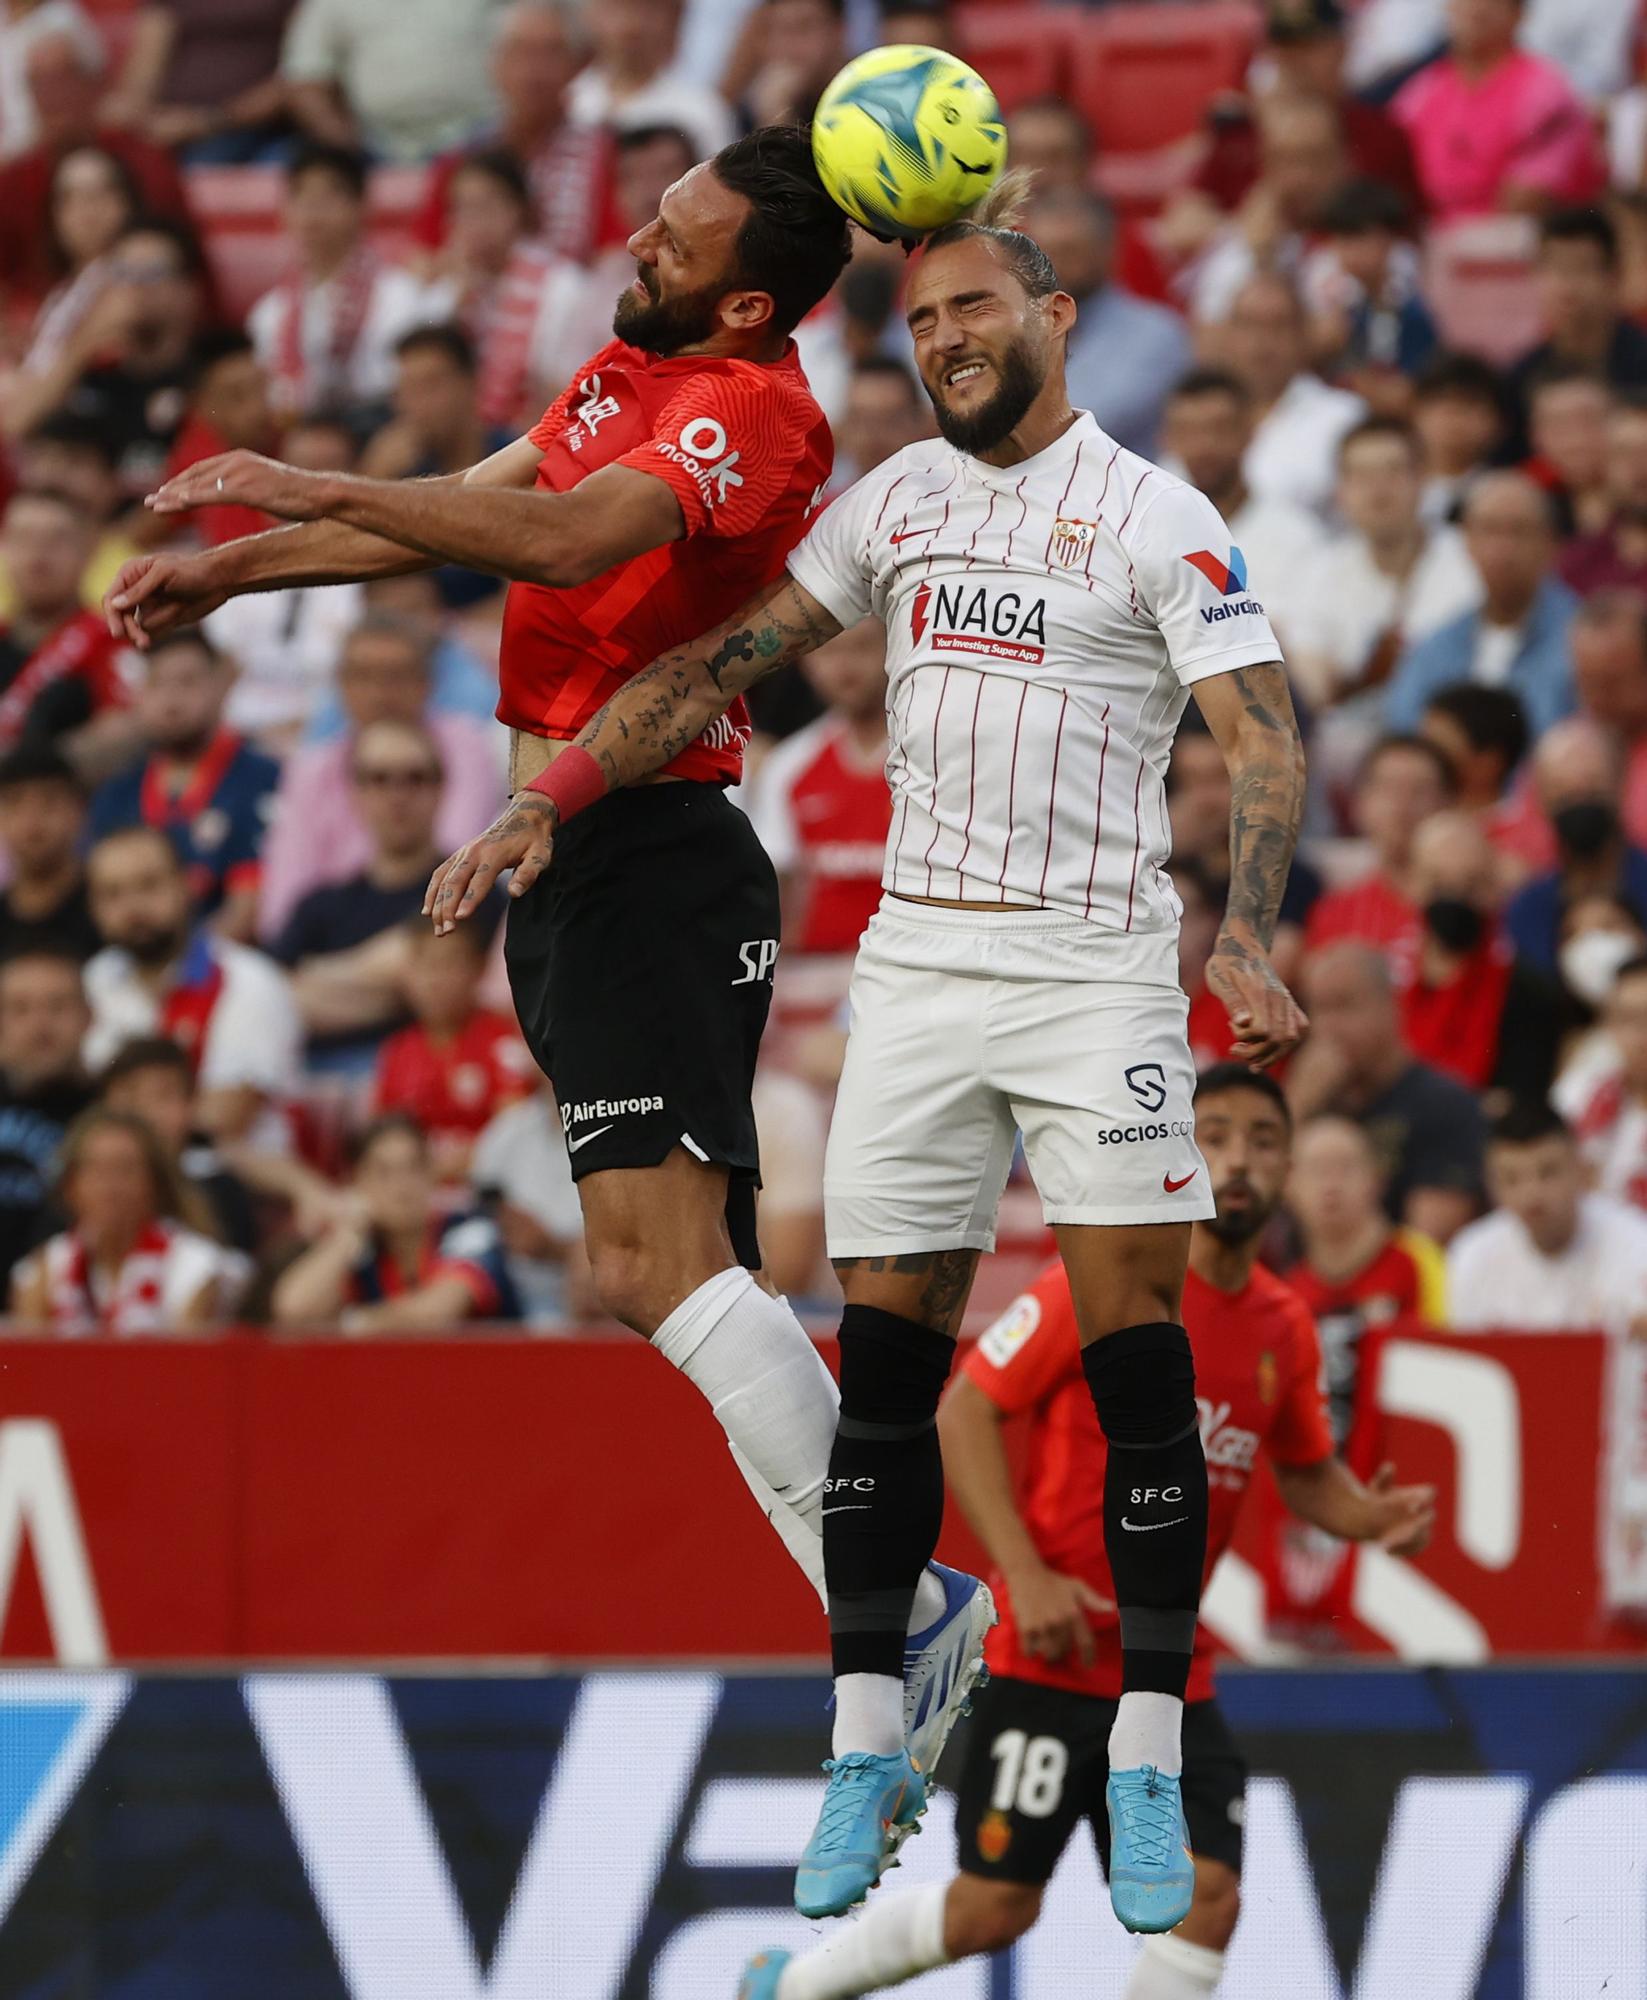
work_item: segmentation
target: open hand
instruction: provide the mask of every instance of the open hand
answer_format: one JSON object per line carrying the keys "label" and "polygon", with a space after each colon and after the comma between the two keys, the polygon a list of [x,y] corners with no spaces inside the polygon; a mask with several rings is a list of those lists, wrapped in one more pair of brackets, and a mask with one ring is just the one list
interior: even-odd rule
{"label": "open hand", "polygon": [[327,476],[304,471],[248,450],[239,449],[203,460],[175,475],[148,497],[146,505],[157,514],[172,515],[211,505],[236,505],[254,508],[283,519],[303,521],[321,518],[325,511]]}
{"label": "open hand", "polygon": [[105,595],[102,607],[111,635],[145,651],[159,638],[182,626],[198,622],[226,601],[228,593],[208,585],[200,557],[162,552],[137,557],[122,566]]}
{"label": "open hand", "polygon": [[518,794],[491,827],[437,867],[426,892],[422,914],[431,918],[437,935],[444,935],[477,909],[502,873],[513,870],[507,892],[514,898],[525,894],[550,865],[557,814],[552,802],[540,794],[528,791]]}
{"label": "open hand", "polygon": [[1220,935],[1206,969],[1207,985],[1225,1005],[1234,1033],[1233,1057],[1255,1070],[1268,1069],[1298,1046],[1309,1026],[1306,1018],[1261,947],[1226,932]]}
{"label": "open hand", "polygon": [[1368,1538],[1394,1555],[1415,1556],[1427,1546],[1434,1526],[1436,1511],[1436,1489],[1431,1485],[1396,1486],[1394,1466],[1385,1462],[1367,1483],[1373,1506],[1374,1531]]}

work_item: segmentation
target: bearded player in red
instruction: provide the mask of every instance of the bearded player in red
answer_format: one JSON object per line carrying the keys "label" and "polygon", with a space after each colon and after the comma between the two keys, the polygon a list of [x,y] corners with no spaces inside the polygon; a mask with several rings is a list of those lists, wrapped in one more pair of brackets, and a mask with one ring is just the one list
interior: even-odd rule
{"label": "bearded player in red", "polygon": [[[816,508],[832,465],[832,439],[798,362],[791,329],[827,294],[851,256],[849,226],[818,180],[806,130],[768,126],[729,146],[666,190],[655,220],[629,240],[638,275],[615,307],[614,334],[528,435],[461,476],[406,483],[307,473],[243,451],[198,463],[150,497],[161,514],[232,502],[299,523],[193,555],[145,557],[123,569],[105,603],[111,626],[141,646],[241,593],[389,575],[455,562],[511,578],[502,636],[499,717],[512,728],[512,803],[491,831],[544,822],[521,801],[608,698],[642,668],[773,585]],[[724,795],[739,776],[749,723],[740,701],[650,783],[611,795],[566,830],[579,864],[557,869],[512,900],[505,951],[520,1024],[559,1101],[596,1286],[604,1309],[648,1338],[708,1399],[783,1539],[822,1595],[821,1503],[839,1407],[833,1381],[787,1304],[756,1283],[758,1154],[750,1091],[779,949],[776,876],[747,819]],[[912,1754],[930,1763],[958,1710],[993,1609],[981,1583],[932,1566],[917,1597],[907,1661]]]}
{"label": "bearded player in red", "polygon": [[[817,1950],[796,1957],[769,1951],[746,1969],[739,2000],[849,2000],[970,1955],[1007,1948],[1037,1921],[1045,1886],[1080,1819],[1087,1818],[1107,1864],[1107,1742],[1123,1680],[1118,1620],[1102,1537],[1105,1444],[1087,1391],[1069,1282],[1058,1263],[978,1342],[943,1405],[940,1423],[948,1485],[994,1560],[1002,1617],[986,1651],[993,1676],[978,1696],[958,1788],[957,1830],[962,1872],[948,1882],[879,1897]],[[1425,1544],[1434,1514],[1433,1488],[1396,1486],[1387,1466],[1366,1486],[1333,1455],[1318,1338],[1310,1314],[1289,1287],[1257,1264],[1259,1242],[1285,1191],[1292,1127],[1284,1094],[1272,1078],[1231,1062],[1205,1072],[1196,1088],[1194,1136],[1211,1178],[1217,1214],[1193,1225],[1184,1300],[1209,1478],[1208,1574],[1231,1538],[1260,1448],[1268,1455],[1287,1506],[1335,1536],[1413,1554]],[[1144,1939],[1124,2000],[1210,2000],[1238,1912],[1244,1763],[1214,1700],[1211,1648],[1200,1628],[1183,1716],[1183,1803],[1196,1865],[1191,1912],[1174,1932]],[[1018,1414],[1031,1420],[1028,1488],[1016,1496],[1001,1427]]]}

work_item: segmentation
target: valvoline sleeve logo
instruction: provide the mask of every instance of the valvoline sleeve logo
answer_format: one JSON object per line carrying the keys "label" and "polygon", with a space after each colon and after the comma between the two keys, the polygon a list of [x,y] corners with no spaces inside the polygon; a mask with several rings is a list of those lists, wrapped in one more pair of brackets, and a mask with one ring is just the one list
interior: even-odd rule
{"label": "valvoline sleeve logo", "polygon": [[1211,552],[1204,550],[1186,555],[1183,559],[1202,574],[1226,597],[1244,593],[1248,586],[1247,568],[1243,552],[1237,547],[1232,546],[1227,565]]}

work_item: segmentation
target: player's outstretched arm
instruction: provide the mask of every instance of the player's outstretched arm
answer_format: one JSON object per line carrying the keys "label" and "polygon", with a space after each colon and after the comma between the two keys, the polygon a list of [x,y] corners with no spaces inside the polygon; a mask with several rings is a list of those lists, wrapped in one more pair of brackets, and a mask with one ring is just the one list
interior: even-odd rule
{"label": "player's outstretched arm", "polygon": [[808,591],[787,576],[712,631],[656,661],[625,683],[530,787],[516,794],[493,825],[442,864],[431,879],[423,907],[439,934],[472,914],[501,874],[512,870],[509,894],[523,895],[551,863],[554,834],[562,820],[615,789],[637,782],[672,761],[752,683],[837,636],[842,626]]}
{"label": "player's outstretched arm", "polygon": [[1300,1043],[1308,1023],[1268,958],[1303,814],[1306,766],[1284,666],[1278,661],[1211,676],[1193,687],[1198,706],[1225,757],[1231,780],[1231,880],[1224,921],[1206,972],[1209,985],[1225,1005],[1235,1030],[1235,1055],[1257,1070],[1269,1067]]}
{"label": "player's outstretched arm", "polygon": [[1300,1518],[1341,1539],[1354,1542],[1374,1542],[1397,1555],[1417,1555],[1428,1543],[1435,1519],[1436,1494],[1433,1485],[1396,1486],[1394,1466],[1383,1464],[1365,1485],[1336,1455],[1305,1467],[1274,1465],[1278,1488],[1287,1508]]}

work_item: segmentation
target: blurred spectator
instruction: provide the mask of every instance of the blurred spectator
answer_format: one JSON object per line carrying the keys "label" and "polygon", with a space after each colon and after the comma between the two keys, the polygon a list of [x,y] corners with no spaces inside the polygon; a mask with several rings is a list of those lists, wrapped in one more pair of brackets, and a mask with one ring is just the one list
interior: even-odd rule
{"label": "blurred spectator", "polygon": [[[367,169],[364,157],[340,145],[311,142],[296,153],[286,171],[285,223],[294,256],[293,273],[259,299],[247,316],[247,329],[273,381],[277,403],[287,412],[362,412],[385,404],[393,388],[395,341],[426,315],[419,283],[407,270],[385,263],[371,247],[366,230]],[[459,0],[440,0],[456,11]]]}
{"label": "blurred spectator", "polygon": [[17,1261],[61,1223],[50,1203],[56,1159],[64,1134],[93,1100],[81,1059],[81,1045],[89,1019],[78,962],[47,947],[22,947],[0,960],[0,1279],[8,1285]]}
{"label": "blurred spectator", "polygon": [[1206,968],[1222,923],[1225,908],[1197,862],[1180,856],[1174,861],[1173,882],[1182,907],[1179,930],[1178,953],[1180,983],[1189,1001],[1187,1031],[1192,1060],[1198,1073],[1230,1058],[1233,1050],[1233,1035],[1227,1011],[1206,983]]}
{"label": "blurred spectator", "polygon": [[1308,328],[1302,303],[1291,281],[1275,272],[1251,277],[1235,295],[1225,332],[1230,366],[1251,394],[1257,418],[1243,467],[1247,484],[1260,500],[1283,500],[1321,514],[1329,508],[1335,483],[1338,446],[1346,432],[1368,412],[1360,397],[1328,385],[1308,369]]}
{"label": "blurred spectator", "polygon": [[[137,543],[116,519],[125,506],[113,448],[92,421],[58,412],[14,445],[11,456],[18,488],[66,493],[85,511],[99,537],[80,579],[82,603],[94,611],[120,568],[140,551]],[[9,578],[0,563],[0,617],[9,617],[14,603]]]}
{"label": "blurred spectator", "polygon": [[91,799],[89,830],[93,842],[118,829],[144,824],[166,831],[184,866],[188,889],[198,915],[212,918],[222,934],[249,943],[256,935],[263,844],[280,774],[279,764],[224,725],[224,711],[233,679],[233,665],[201,631],[185,629],[163,636],[145,656],[135,710],[147,750],[130,767],[105,781]]}
{"label": "blurred spectator", "polygon": [[824,1224],[823,1177],[828,1121],[824,1100],[809,1083],[772,1065],[763,1065],[755,1079],[752,1094],[762,1173],[759,1237],[765,1275],[778,1292],[797,1296],[816,1295],[821,1273],[827,1283]]}
{"label": "blurred spectator", "polygon": [[1607,494],[1608,424],[1613,402],[1605,383],[1589,370],[1557,363],[1532,381],[1528,397],[1528,427],[1531,456],[1521,468],[1550,494],[1555,509],[1557,530],[1563,541],[1576,532],[1587,534],[1601,530],[1610,512]]}
{"label": "blurred spectator", "polygon": [[[1081,111],[1065,97],[1045,96],[1025,100],[1007,111],[1008,155],[1015,168],[1031,173],[1037,197],[1055,188],[1083,190],[1091,186],[1098,148],[1093,130]],[[1151,239],[1154,223],[1146,230],[1137,220],[1122,216],[1117,219],[1114,279],[1136,296],[1166,302],[1170,286],[1161,259]]]}
{"label": "blurred spectator", "polygon": [[310,137],[329,147],[362,148],[380,159],[426,161],[488,121],[493,111],[487,64],[489,33],[497,14],[497,0],[299,0],[284,36],[281,63],[292,114]]}
{"label": "blurred spectator", "polygon": [[807,123],[824,89],[849,56],[845,27],[845,0],[761,0],[754,18],[758,39],[755,72],[744,87],[737,108],[748,126]]}
{"label": "blurred spectator", "polygon": [[63,153],[51,167],[46,224],[54,286],[35,315],[19,368],[0,379],[0,426],[9,438],[24,437],[57,407],[84,370],[118,332],[120,304],[104,305],[111,279],[114,245],[138,213],[140,199],[132,172],[117,155],[100,146],[80,146]]}
{"label": "blurred spectator", "polygon": [[1615,735],[1625,747],[1626,764],[1621,814],[1629,841],[1647,848],[1647,601],[1633,592],[1603,590],[1586,599],[1575,616],[1570,636],[1575,688],[1582,713]]}
{"label": "blurred spectator", "polygon": [[1523,702],[1531,729],[1542,732],[1573,705],[1567,635],[1578,599],[1553,573],[1557,546],[1548,496],[1521,472],[1497,472],[1484,477],[1473,486],[1464,510],[1464,541],[1482,586],[1482,605],[1409,647],[1396,667],[1385,708],[1387,724],[1394,729],[1414,729],[1431,694],[1461,680],[1508,687]]}
{"label": "blurred spectator", "polygon": [[497,121],[470,138],[465,149],[445,155],[434,165],[416,234],[431,249],[444,242],[448,221],[447,190],[451,176],[472,151],[501,149],[513,157],[525,172],[542,239],[554,253],[586,264],[605,234],[622,234],[611,215],[612,145],[605,129],[574,126],[567,117],[566,92],[587,44],[576,0],[514,0],[495,17],[489,71],[498,111]]}
{"label": "blurred spectator", "polygon": [[77,0],[7,0],[0,8],[0,157],[9,157],[33,144],[37,136],[35,106],[28,86],[27,57],[34,44],[43,39],[61,39],[76,45],[88,65],[102,67],[103,47],[95,27]]}
{"label": "blurred spectator", "polygon": [[79,583],[95,542],[95,524],[66,494],[21,491],[12,498],[0,523],[0,554],[13,587],[11,620],[0,631],[0,755],[26,740],[56,742],[84,776],[97,777],[128,754],[137,737],[129,709],[136,657],[123,641],[112,638],[100,613],[82,608]]}
{"label": "blurred spectator", "polygon": [[1552,973],[1556,967],[1562,909],[1586,893],[1621,893],[1635,906],[1647,911],[1647,853],[1629,842],[1622,823],[1620,804],[1625,774],[1622,745],[1596,722],[1576,716],[1550,729],[1539,741],[1532,759],[1532,787],[1537,803],[1555,836],[1556,866],[1525,884],[1511,900],[1505,912],[1506,931],[1517,953],[1529,963]]}
{"label": "blurred spectator", "polygon": [[1481,584],[1455,528],[1427,525],[1420,514],[1423,462],[1417,434],[1399,418],[1370,416],[1346,433],[1338,452],[1337,508],[1348,529],[1329,543],[1313,566],[1289,634],[1288,663],[1312,705],[1324,706],[1385,682],[1404,648],[1465,613],[1479,598]]}
{"label": "blurred spectator", "polygon": [[1601,187],[1601,163],[1587,110],[1560,67],[1515,45],[1522,0],[1450,0],[1447,12],[1449,51],[1406,83],[1391,103],[1392,113],[1410,138],[1426,203],[1441,222],[1501,210],[1538,211],[1553,203],[1584,201]]}
{"label": "blurred spectator", "polygon": [[[210,613],[202,623],[207,636],[236,660],[239,670],[231,688],[227,718],[231,726],[258,739],[267,748],[283,758],[313,722],[332,694],[338,659],[348,635],[360,621],[367,594],[359,583],[290,588],[238,598]],[[294,423],[284,434],[280,451],[285,461],[308,471],[347,472],[355,467],[353,435],[338,420],[322,417]]]}
{"label": "blurred spectator", "polygon": [[283,1271],[273,1287],[273,1318],[280,1325],[330,1324],[354,1334],[396,1329],[444,1332],[465,1320],[513,1320],[521,1314],[496,1226],[482,1215],[442,1222],[437,1206],[435,1177],[428,1140],[413,1120],[401,1114],[388,1114],[369,1125],[356,1146],[350,1197],[340,1197],[333,1224]]}
{"label": "blurred spectator", "polygon": [[488,940],[463,928],[439,938],[428,924],[414,920],[408,936],[402,988],[413,1022],[389,1037],[378,1053],[372,1102],[377,1113],[400,1111],[412,1118],[428,1138],[437,1173],[443,1184],[467,1179],[473,1144],[500,1110],[535,1089],[537,1072],[514,1019],[483,1009],[477,996],[485,968]]}
{"label": "blurred spectator", "polygon": [[82,1115],[65,1138],[57,1181],[57,1200],[70,1225],[26,1258],[12,1275],[11,1308],[15,1319],[63,1334],[138,1335],[197,1330],[218,1323],[232,1310],[237,1262],[208,1234],[210,1220],[148,1123],[134,1115],[96,1106]]}
{"label": "blurred spectator", "polygon": [[1518,395],[1525,396],[1534,380],[1556,363],[1585,368],[1619,389],[1647,388],[1647,333],[1623,312],[1621,304],[1621,257],[1617,229],[1603,209],[1593,207],[1559,210],[1546,217],[1540,229],[1538,283],[1546,336],[1511,371],[1511,384]]}
{"label": "blurred spectator", "polygon": [[132,41],[106,109],[111,120],[140,131],[157,144],[183,150],[192,164],[246,165],[276,154],[288,136],[285,84],[278,72],[282,35],[295,0],[149,0],[134,13]]}
{"label": "blurred spectator", "polygon": [[1558,969],[1568,1015],[1576,1027],[1563,1044],[1560,1070],[1550,1098],[1563,1115],[1577,1121],[1607,1085],[1620,1076],[1620,1049],[1605,1020],[1620,969],[1647,952],[1647,917],[1620,893],[1584,894],[1563,911]]}
{"label": "blurred spectator", "polygon": [[1601,1015],[1615,1061],[1583,1091],[1564,1090],[1564,1097],[1574,1103],[1574,1123],[1591,1183],[1602,1193],[1641,1208],[1647,1208],[1647,958],[1637,954],[1615,969]]}
{"label": "blurred spectator", "polygon": [[1386,1209],[1391,1217],[1444,1244],[1476,1212],[1481,1186],[1484,1125],[1476,1094],[1454,1079],[1417,1060],[1402,1039],[1398,999],[1384,954],[1361,943],[1339,942],[1309,954],[1303,971],[1304,994],[1312,1035],[1289,1067],[1288,1094],[1300,1123],[1329,1108],[1350,1117],[1366,1131],[1378,1154]]}
{"label": "blurred spectator", "polygon": [[1053,261],[1061,287],[1076,299],[1080,311],[1067,343],[1066,364],[1070,398],[1075,407],[1090,410],[1101,427],[1128,449],[1151,456],[1166,396],[1192,363],[1191,344],[1182,320],[1166,307],[1135,297],[1113,278],[1117,230],[1113,213],[1102,197],[1090,191],[1055,189],[1035,196],[1023,223]]}
{"label": "blurred spectator", "polygon": [[1461,1232],[1448,1251],[1448,1289],[1452,1324],[1460,1330],[1627,1331],[1639,1325],[1647,1292],[1647,1216],[1602,1192],[1586,1192],[1579,1150],[1564,1120],[1545,1103],[1515,1106],[1494,1123],[1486,1155],[1492,1211]]}
{"label": "blurred spectator", "polygon": [[1465,682],[1438,691],[1426,705],[1419,733],[1439,750],[1454,773],[1457,806],[1475,815],[1495,847],[1515,855],[1520,847],[1514,831],[1515,808],[1508,798],[1509,783],[1520,766],[1530,739],[1519,701],[1504,690]]}
{"label": "blurred spectator", "polygon": [[1205,325],[1226,322],[1242,285],[1262,271],[1297,281],[1320,230],[1326,208],[1351,177],[1338,108],[1326,98],[1275,91],[1260,99],[1256,108],[1260,173],[1233,216],[1218,229],[1188,275],[1192,318]]}
{"label": "blurred spectator", "polygon": [[42,744],[24,744],[0,759],[0,850],[9,880],[0,897],[0,963],[20,951],[58,951],[82,963],[98,951],[100,940],[90,912],[79,853],[86,816],[86,797],[79,777],[61,752]]}
{"label": "blurred spectator", "polygon": [[[168,480],[200,461],[236,448],[272,454],[279,444],[268,376],[249,336],[237,328],[215,328],[200,334],[191,353],[187,414],[162,475]],[[173,518],[210,547],[275,526],[272,518],[240,504],[199,507],[189,515]]]}
{"label": "blurred spectator", "polygon": [[1624,589],[1647,593],[1647,400],[1634,399],[1613,405],[1607,418],[1605,448],[1605,490],[1606,526],[1568,542],[1558,564],[1558,575],[1582,597],[1604,589]]}
{"label": "blurred spectator", "polygon": [[1471,486],[1494,459],[1508,428],[1498,377],[1486,362],[1470,354],[1441,354],[1432,361],[1415,382],[1413,420],[1423,445],[1427,475],[1422,508],[1425,519],[1439,523],[1458,519]]}
{"label": "blurred spectator", "polygon": [[1395,735],[1374,744],[1363,763],[1352,801],[1353,826],[1370,847],[1372,865],[1368,872],[1321,895],[1309,913],[1305,941],[1311,953],[1336,942],[1353,941],[1373,948],[1409,946],[1417,937],[1420,916],[1411,888],[1412,840],[1421,825],[1455,799],[1455,778],[1446,757],[1430,742],[1413,735]]}
{"label": "blurred spectator", "polygon": [[445,779],[438,801],[435,843],[448,852],[468,839],[496,813],[500,784],[495,728],[462,715],[430,714],[431,658],[428,642],[416,626],[386,613],[368,613],[347,637],[337,671],[337,683],[348,725],[346,735],[301,747],[285,761],[269,835],[264,845],[260,925],[265,941],[279,933],[301,899],[313,890],[361,871],[372,845],[349,775],[359,733],[379,721],[398,720],[428,729],[436,742]]}
{"label": "blurred spectator", "polygon": [[284,1150],[287,1135],[275,1109],[292,1096],[298,1083],[300,1023],[285,976],[264,954],[195,926],[183,866],[169,836],[159,828],[138,826],[107,835],[92,850],[86,865],[92,911],[106,945],[86,967],[86,993],[93,1014],[84,1053],[93,1071],[103,1069],[128,1040],[163,1033],[178,1041],[192,1060],[200,1089],[197,1117],[201,1129],[220,1142],[246,1139],[262,1150]]}
{"label": "blurred spectator", "polygon": [[1418,253],[1407,237],[1410,215],[1400,195],[1379,181],[1357,180],[1346,183],[1324,203],[1318,223],[1327,243],[1306,268],[1306,288],[1313,322],[1312,344],[1322,372],[1387,413],[1405,413],[1411,401],[1411,381],[1431,359],[1438,345],[1438,332],[1422,292],[1422,271]]}
{"label": "blurred spectator", "polygon": [[573,123],[587,127],[672,126],[689,135],[699,160],[710,157],[735,135],[730,109],[715,90],[689,79],[673,66],[680,13],[677,0],[601,0],[587,9],[584,19],[592,50],[590,62],[573,78],[566,97]]}
{"label": "blurred spectator", "polygon": [[[613,337],[613,312],[618,295],[635,280],[637,265],[627,246],[627,238],[656,217],[664,192],[696,163],[696,150],[691,140],[673,125],[639,126],[618,132],[613,143],[613,176],[614,238],[596,256],[591,266],[576,337],[568,330],[567,343],[591,355]],[[842,286],[853,276],[850,266]]]}
{"label": "blurred spectator", "polygon": [[175,1042],[162,1036],[126,1042],[98,1079],[99,1101],[113,1110],[141,1118],[155,1134],[186,1185],[192,1188],[214,1221],[214,1232],[220,1240],[245,1254],[255,1249],[256,1221],[250,1188],[222,1162],[213,1144],[195,1130],[197,1084],[188,1054]]}
{"label": "blurred spectator", "polygon": [[42,227],[54,164],[62,154],[80,146],[95,145],[119,157],[135,178],[146,214],[187,222],[188,208],[183,179],[171,152],[138,133],[104,121],[101,105],[105,79],[101,43],[56,25],[28,43],[24,61],[25,80],[38,134],[25,150],[0,165],[0,266],[9,292],[31,300],[41,298],[54,280],[49,265],[49,239]]}
{"label": "blurred spectator", "polygon": [[904,363],[890,356],[873,355],[853,365],[842,419],[835,428],[837,452],[832,488],[839,492],[910,444],[933,434],[933,417],[930,403],[914,372]]}
{"label": "blurred spectator", "polygon": [[[1185,715],[1172,746],[1166,778],[1166,791],[1174,854],[1194,864],[1215,901],[1222,907],[1230,882],[1231,789],[1228,768],[1216,742],[1198,715]],[[1283,979],[1290,979],[1296,971],[1310,910],[1322,891],[1320,878],[1306,860],[1296,856],[1282,896],[1271,956]]]}
{"label": "blurred spectator", "polygon": [[588,349],[574,346],[586,311],[586,276],[579,266],[538,239],[532,199],[523,169],[510,153],[495,151],[473,154],[455,167],[448,183],[448,226],[425,309],[430,316],[455,320],[466,332],[479,358],[479,409],[487,424],[508,426],[512,436],[536,421],[585,357]]}
{"label": "blurred spectator", "polygon": [[1479,822],[1461,809],[1450,809],[1432,816],[1414,834],[1410,867],[1411,892],[1422,914],[1422,928],[1410,966],[1400,968],[1402,1036],[1413,1055],[1479,1091],[1491,1091],[1507,1102],[1544,1098],[1553,1080],[1559,1035],[1558,995],[1552,979],[1518,958],[1498,922],[1497,858]]}
{"label": "blurred spectator", "polygon": [[[369,836],[370,852],[364,868],[350,877],[332,879],[301,897],[270,946],[276,959],[293,971],[293,992],[308,1035],[310,1065],[351,1074],[369,1068],[385,1036],[405,1020],[404,985],[411,946],[406,921],[419,915],[428,879],[441,855],[434,833],[444,776],[438,744],[423,723],[383,719],[363,727],[349,748],[348,773],[354,807]],[[495,897],[478,918],[479,935],[488,945],[502,913]]]}
{"label": "blurred spectator", "polygon": [[584,1253],[581,1206],[571,1175],[561,1116],[546,1082],[531,1094],[499,1112],[476,1140],[469,1175],[481,1203],[496,1221],[525,1318],[540,1323],[595,1310]]}
{"label": "blurred spectator", "polygon": [[128,500],[136,501],[157,486],[186,411],[193,344],[201,326],[208,275],[200,245],[186,225],[141,217],[122,234],[113,253],[110,284],[99,304],[115,324],[103,353],[78,376],[61,405],[67,413],[96,425],[116,453],[121,486]]}
{"label": "blurred spectator", "polygon": [[886,635],[879,621],[869,618],[805,659],[802,670],[825,705],[823,716],[783,742],[762,762],[749,805],[750,815],[782,884],[786,949],[801,954],[853,952],[878,903],[892,800],[886,779]]}
{"label": "blurred spectator", "polygon": [[[507,734],[495,727],[498,696],[495,620],[488,637],[475,640],[489,654],[489,663],[469,642],[443,603],[436,571],[416,569],[401,574],[370,579],[365,587],[366,616],[392,618],[429,648],[431,676],[428,706],[431,717],[460,717],[486,725],[484,733],[501,771],[507,750]],[[334,692],[316,715],[307,737],[316,744],[347,733],[348,723],[340,698]]]}
{"label": "blurred spectator", "polygon": [[1219,509],[1246,561],[1250,585],[1263,602],[1285,645],[1308,579],[1325,546],[1325,531],[1312,513],[1288,498],[1260,495],[1250,488],[1246,466],[1253,427],[1253,403],[1242,381],[1224,370],[1196,369],[1179,381],[1168,400],[1162,435],[1163,457]]}

